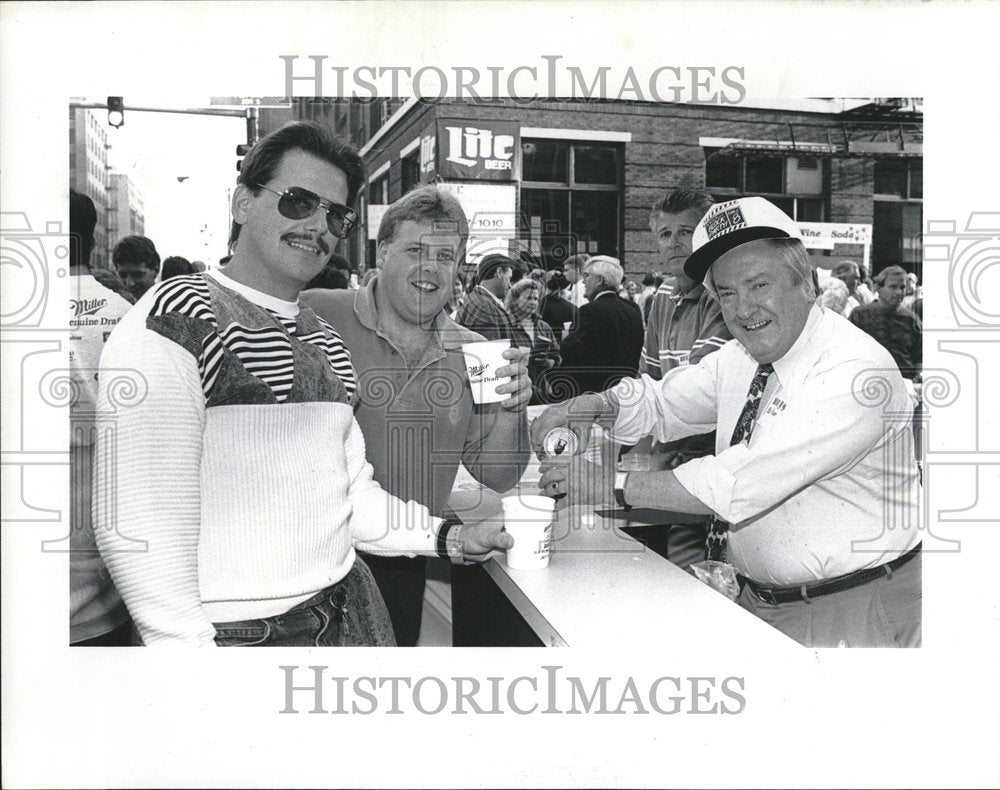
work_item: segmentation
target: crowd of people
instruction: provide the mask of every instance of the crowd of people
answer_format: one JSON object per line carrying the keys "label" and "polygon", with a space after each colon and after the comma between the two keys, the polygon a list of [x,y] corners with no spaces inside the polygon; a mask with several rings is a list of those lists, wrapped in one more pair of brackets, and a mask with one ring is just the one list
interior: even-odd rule
{"label": "crowd of people", "polygon": [[[90,265],[95,212],[86,196],[70,193],[73,270],[80,299],[104,300],[114,331],[75,327],[70,358],[80,392],[74,411],[71,637],[72,644],[321,645],[415,645],[420,634],[427,556],[451,559],[455,576],[511,546],[512,538],[493,520],[463,522],[447,506],[460,464],[482,485],[502,493],[517,484],[545,431],[563,424],[585,437],[587,424],[601,424],[647,465],[615,478],[613,490],[596,490],[585,455],[545,460],[541,491],[692,515],[665,530],[664,551],[681,568],[728,560],[740,580],[739,603],[805,645],[919,645],[920,562],[916,531],[897,531],[866,553],[851,550],[852,541],[877,534],[887,507],[916,507],[917,459],[890,470],[879,467],[887,444],[912,442],[912,425],[890,426],[853,396],[854,376],[881,370],[895,406],[912,408],[920,373],[921,296],[914,277],[896,265],[871,276],[854,261],[839,262],[828,275],[813,265],[790,218],[759,197],[719,204],[700,190],[675,189],[651,206],[649,224],[662,269],[629,280],[619,258],[575,254],[548,272],[527,255],[483,255],[469,283],[459,276],[470,228],[458,200],[437,186],[417,186],[388,208],[378,230],[376,264],[359,279],[348,260],[332,251],[358,221],[351,207],[365,181],[361,157],[318,124],[297,122],[261,139],[244,160],[233,199],[230,253],[219,268],[159,255],[148,237],[129,236],[115,245],[111,269]],[[474,405],[460,347],[480,339],[508,341],[501,403]],[[117,403],[112,373],[134,370],[143,382],[143,397],[124,408]],[[548,406],[528,429],[527,406]],[[873,623],[872,600],[889,615]],[[197,470],[165,479],[162,469]]]}

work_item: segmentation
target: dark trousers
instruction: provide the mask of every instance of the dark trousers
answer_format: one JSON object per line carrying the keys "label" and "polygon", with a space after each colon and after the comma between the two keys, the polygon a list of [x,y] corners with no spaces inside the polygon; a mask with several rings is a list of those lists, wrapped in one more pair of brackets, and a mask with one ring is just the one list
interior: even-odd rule
{"label": "dark trousers", "polygon": [[386,605],[398,646],[416,646],[421,629],[424,591],[426,583],[427,557],[388,557],[363,554],[363,558],[371,570]]}
{"label": "dark trousers", "polygon": [[76,647],[80,646],[93,647],[113,647],[130,646],[134,644],[132,640],[132,624],[131,620],[127,620],[126,622],[109,632],[93,638],[77,642],[70,645]]}

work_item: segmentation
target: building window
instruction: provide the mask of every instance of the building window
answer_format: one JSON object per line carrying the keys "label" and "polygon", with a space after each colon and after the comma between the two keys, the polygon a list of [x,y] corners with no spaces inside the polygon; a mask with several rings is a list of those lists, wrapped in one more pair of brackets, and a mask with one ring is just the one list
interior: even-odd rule
{"label": "building window", "polygon": [[876,272],[890,265],[901,265],[909,271],[921,273],[922,253],[922,159],[877,159],[874,168],[874,191],[872,245],[872,263]]}
{"label": "building window", "polygon": [[742,155],[729,153],[723,154],[719,148],[706,148],[706,188],[718,203],[748,196],[764,196],[795,220],[805,222],[822,222],[827,219],[826,198],[827,169],[821,161],[814,157]]}
{"label": "building window", "polygon": [[880,198],[887,197],[908,200],[922,199],[922,160],[885,159],[876,161],[874,168],[874,194]]}
{"label": "building window", "polygon": [[413,153],[402,159],[402,194],[405,194],[420,183],[420,169],[419,148]]}
{"label": "building window", "polygon": [[541,266],[546,269],[559,269],[568,256],[579,253],[600,254],[621,258],[621,205],[623,150],[622,145],[571,142],[547,139],[523,139],[522,144],[522,179],[520,195],[519,229],[520,237]]}
{"label": "building window", "polygon": [[389,203],[388,189],[389,185],[388,180],[388,175],[384,175],[369,184],[368,193],[368,204],[385,205]]}

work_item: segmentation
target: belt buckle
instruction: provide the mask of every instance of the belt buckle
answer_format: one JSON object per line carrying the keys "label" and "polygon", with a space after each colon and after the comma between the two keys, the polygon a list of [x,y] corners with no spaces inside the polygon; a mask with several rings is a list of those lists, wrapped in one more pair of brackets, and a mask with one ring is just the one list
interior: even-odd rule
{"label": "belt buckle", "polygon": [[756,596],[762,601],[769,604],[774,605],[778,603],[774,594],[772,591],[764,589],[758,589],[754,591]]}

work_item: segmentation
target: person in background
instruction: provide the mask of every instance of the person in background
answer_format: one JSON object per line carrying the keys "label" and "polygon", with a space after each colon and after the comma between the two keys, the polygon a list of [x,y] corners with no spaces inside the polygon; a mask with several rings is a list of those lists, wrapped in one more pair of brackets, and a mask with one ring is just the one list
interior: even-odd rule
{"label": "person in background", "polygon": [[[498,525],[438,518],[417,502],[402,502],[379,486],[366,459],[364,436],[353,414],[358,379],[339,334],[298,299],[301,289],[322,270],[334,245],[350,234],[358,219],[351,206],[365,182],[361,156],[317,122],[289,123],[262,139],[246,154],[232,201],[231,260],[224,271],[174,278],[150,291],[119,324],[104,349],[100,370],[137,370],[146,385],[142,395],[112,410],[106,378],[102,374],[99,407],[112,413],[113,426],[98,424],[104,445],[98,449],[97,505],[116,508],[117,522],[98,533],[98,546],[145,644],[216,646],[291,646],[394,645],[392,625],[372,575],[356,552],[435,555],[455,561],[480,560],[513,544]],[[164,470],[198,470],[196,474],[164,475]]]}
{"label": "person in background", "polygon": [[556,270],[548,273],[546,281],[546,292],[542,298],[539,310],[541,318],[550,326],[558,343],[561,344],[564,334],[569,331],[571,324],[576,320],[577,308],[562,295],[568,284],[562,272]]}
{"label": "person in background", "polygon": [[912,271],[906,274],[907,279],[905,293],[901,305],[903,309],[915,313],[914,305],[917,300],[922,298],[922,289],[918,283],[918,275]]}
{"label": "person in background", "polygon": [[97,375],[101,351],[112,330],[131,308],[130,303],[98,282],[90,268],[97,214],[93,202],[85,195],[70,189],[69,239],[70,259],[70,309],[69,362],[73,397],[70,404],[70,636],[70,644],[76,646],[128,646],[131,640],[131,622],[126,608],[98,552],[95,529],[108,527],[107,523],[92,516],[92,477],[95,440],[95,414],[98,386]]}
{"label": "person in background", "polygon": [[922,325],[914,314],[902,308],[906,285],[906,272],[900,266],[891,266],[879,272],[875,279],[879,297],[874,303],[856,308],[850,315],[850,321],[880,343],[891,354],[904,378],[912,380],[920,375],[922,364]]}
{"label": "person in background", "polygon": [[127,289],[124,283],[114,270],[95,268],[89,271],[96,281],[106,288],[113,291],[124,299],[130,304],[134,304],[135,299],[131,292]]}
{"label": "person in background", "polygon": [[[659,262],[667,276],[648,303],[650,307],[639,370],[658,381],[677,368],[694,365],[723,346],[732,336],[724,321],[719,303],[701,284],[684,273],[684,266],[691,253],[693,233],[699,222],[714,203],[709,194],[698,190],[678,189],[667,193],[651,206],[649,224],[659,255]],[[667,557],[679,567],[686,568],[705,557],[706,523],[693,520],[688,523],[671,525],[664,538],[662,533],[651,537],[650,546],[657,550],[665,548]],[[651,441],[649,466],[653,469],[671,469],[692,459],[710,454],[715,446],[715,433],[708,431],[667,442]],[[641,452],[648,443],[644,441],[634,452]]]}
{"label": "person in background", "polygon": [[195,273],[201,273],[206,272],[207,268],[205,263],[199,260],[196,260],[191,262],[192,267]]}
{"label": "person in background", "polygon": [[871,263],[863,260],[859,265],[859,269],[861,277],[856,290],[853,295],[857,298],[860,304],[871,304],[876,298],[876,287],[871,275]]}
{"label": "person in background", "polygon": [[[715,454],[691,460],[669,471],[617,473],[612,480],[596,473],[583,455],[553,457],[543,464],[540,488],[549,496],[570,490],[578,503],[615,501],[622,507],[647,507],[712,516],[708,558],[730,572],[738,604],[806,647],[917,647],[921,641],[921,535],[917,510],[922,498],[913,447],[910,397],[888,351],[855,326],[816,304],[816,276],[794,221],[763,198],[749,197],[716,205],[698,223],[684,273],[717,297],[734,340],[696,365],[683,366],[657,382],[647,376],[549,408],[532,423],[532,442],[537,448],[547,431],[564,424],[583,438],[591,423],[599,419],[619,442],[630,443],[651,432],[665,441],[718,426]],[[866,381],[877,381],[878,398],[862,399]],[[892,513],[896,529],[885,529],[887,513]]]}
{"label": "person in background", "polygon": [[505,255],[496,253],[483,256],[477,268],[477,284],[467,295],[464,303],[456,314],[456,322],[490,340],[504,339],[513,341],[522,336],[517,328],[513,318],[504,306],[503,300],[512,285],[511,280],[515,266],[513,260]]}
{"label": "person in background", "polygon": [[643,277],[641,290],[636,296],[635,301],[637,305],[643,313],[644,323],[646,322],[648,315],[648,311],[646,308],[646,301],[656,293],[655,276],[651,273],[646,273]]}
{"label": "person in background", "polygon": [[143,236],[134,235],[123,238],[115,247],[112,254],[112,262],[118,274],[136,302],[149,290],[156,281],[160,266],[160,258],[151,239]]}
{"label": "person in background", "polygon": [[624,273],[617,259],[605,256],[596,256],[588,260],[584,278],[587,302],[579,311],[571,332],[563,338],[560,348],[562,363],[547,376],[552,397],[561,399],[584,392],[601,392],[624,377],[633,377],[637,375],[643,339],[642,315],[636,305],[618,296],[617,289]]}
{"label": "person in background", "polygon": [[538,312],[542,289],[542,285],[532,278],[525,278],[512,286],[505,298],[505,306],[523,333],[523,337],[515,340],[516,345],[530,348],[528,372],[532,385],[533,393],[530,406],[547,402],[547,394],[544,378],[545,372],[559,364],[559,345],[552,328],[540,317]]}
{"label": "person in background", "polygon": [[823,287],[817,301],[819,305],[847,318],[850,311],[848,304],[850,297],[847,284],[842,280],[832,276]]}
{"label": "person in background", "polygon": [[447,311],[451,319],[454,320],[459,310],[465,302],[465,289],[464,284],[461,278],[456,276],[453,283],[452,290],[452,295],[447,307]]}
{"label": "person in background", "polygon": [[845,284],[848,294],[842,314],[846,317],[856,308],[862,304],[870,303],[870,299],[866,300],[858,290],[862,285],[860,266],[854,261],[848,260],[839,263],[832,270],[833,277]]}
{"label": "person in background", "polygon": [[[499,403],[474,406],[461,348],[464,343],[480,341],[482,337],[452,322],[445,312],[468,236],[468,224],[457,198],[433,186],[421,186],[410,191],[385,211],[378,232],[376,274],[365,289],[355,292],[309,292],[302,297],[320,316],[336,326],[352,356],[359,378],[356,417],[361,428],[375,480],[401,500],[418,502],[442,518],[461,462],[480,483],[499,492],[511,488],[523,473],[530,455],[525,408],[532,392],[523,355],[513,349],[505,351],[514,379],[507,387],[511,397]],[[424,557],[366,557],[387,605],[398,645],[415,646],[420,633],[427,561]]]}
{"label": "person in background", "polygon": [[195,270],[192,264],[186,259],[180,256],[168,256],[163,262],[161,267],[160,278],[161,282],[173,277],[194,274]]}
{"label": "person in background", "polygon": [[591,256],[585,253],[570,256],[563,262],[563,273],[568,283],[568,289],[564,296],[574,307],[578,308],[587,303],[584,270]]}

